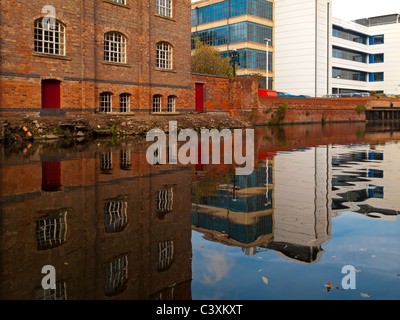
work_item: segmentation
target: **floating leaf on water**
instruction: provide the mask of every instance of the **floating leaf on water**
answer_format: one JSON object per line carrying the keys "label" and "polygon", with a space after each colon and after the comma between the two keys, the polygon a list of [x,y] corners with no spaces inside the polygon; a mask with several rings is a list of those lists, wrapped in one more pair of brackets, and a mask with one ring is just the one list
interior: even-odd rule
{"label": "floating leaf on water", "polygon": [[267,284],[268,286],[268,279],[267,278],[263,276],[262,279],[266,286]]}
{"label": "floating leaf on water", "polygon": [[371,295],[363,293],[360,293],[361,297],[366,298],[372,297],[371,296]]}
{"label": "floating leaf on water", "polygon": [[362,269],[357,269],[354,271],[358,272],[362,272]]}
{"label": "floating leaf on water", "polygon": [[367,251],[367,249],[365,248],[360,248],[359,251]]}
{"label": "floating leaf on water", "polygon": [[333,286],[330,282],[326,282],[328,283],[324,285],[327,289],[327,293],[328,292],[332,289],[339,289],[338,286]]}
{"label": "floating leaf on water", "polygon": [[371,258],[376,258],[376,255],[371,255]]}

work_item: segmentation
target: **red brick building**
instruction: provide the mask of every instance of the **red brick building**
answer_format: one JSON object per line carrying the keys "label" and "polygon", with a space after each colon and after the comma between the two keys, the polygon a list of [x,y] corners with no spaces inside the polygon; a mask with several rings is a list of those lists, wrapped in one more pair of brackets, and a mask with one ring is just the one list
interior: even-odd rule
{"label": "red brick building", "polygon": [[100,111],[109,112],[183,112],[194,108],[194,92],[191,74],[190,21],[190,3],[186,0],[40,0],[21,1],[15,0],[2,0],[0,4],[0,114],[15,112],[39,114],[91,113]]}

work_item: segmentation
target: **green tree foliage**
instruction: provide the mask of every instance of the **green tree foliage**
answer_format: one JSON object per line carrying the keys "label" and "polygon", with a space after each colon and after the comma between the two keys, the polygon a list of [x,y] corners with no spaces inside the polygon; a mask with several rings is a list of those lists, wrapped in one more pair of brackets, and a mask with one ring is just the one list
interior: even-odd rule
{"label": "green tree foliage", "polygon": [[233,77],[233,69],[230,63],[229,57],[223,58],[215,47],[204,44],[198,39],[195,39],[196,47],[192,55],[192,72],[196,73],[212,75],[229,77]]}

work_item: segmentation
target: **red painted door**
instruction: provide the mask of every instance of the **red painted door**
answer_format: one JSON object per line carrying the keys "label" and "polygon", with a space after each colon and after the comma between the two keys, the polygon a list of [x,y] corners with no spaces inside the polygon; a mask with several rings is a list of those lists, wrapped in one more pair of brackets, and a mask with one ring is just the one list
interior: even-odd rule
{"label": "red painted door", "polygon": [[196,112],[204,112],[204,84],[195,83],[196,103]]}
{"label": "red painted door", "polygon": [[45,191],[49,192],[58,191],[62,185],[61,182],[61,162],[45,162],[43,163],[42,164],[42,190]]}
{"label": "red painted door", "polygon": [[61,106],[60,100],[61,92],[60,88],[61,86],[61,82],[57,80],[43,80],[42,83],[42,108],[49,109],[47,108],[54,109],[59,109]]}

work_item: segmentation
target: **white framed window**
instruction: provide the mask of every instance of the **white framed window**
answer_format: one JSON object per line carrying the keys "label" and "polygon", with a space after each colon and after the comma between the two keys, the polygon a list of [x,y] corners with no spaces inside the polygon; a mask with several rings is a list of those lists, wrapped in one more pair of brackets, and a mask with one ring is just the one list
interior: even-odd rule
{"label": "white framed window", "polygon": [[120,112],[123,113],[130,112],[130,94],[125,93],[120,95]]}
{"label": "white framed window", "polygon": [[157,243],[157,258],[156,269],[158,272],[162,272],[167,270],[170,266],[173,260],[174,250],[174,243],[171,239],[170,241],[166,241]]}
{"label": "white framed window", "polygon": [[112,296],[118,294],[122,292],[127,288],[128,280],[128,259],[127,255],[123,255],[114,259],[106,265],[105,274],[105,294],[108,296]]}
{"label": "white framed window", "polygon": [[111,1],[121,4],[126,5],[126,0],[111,0]]}
{"label": "white framed window", "polygon": [[109,201],[104,204],[105,222],[105,227],[106,233],[115,233],[122,232],[126,227],[128,222],[127,211],[128,203],[125,201]]}
{"label": "white framed window", "polygon": [[154,95],[153,98],[153,112],[161,112],[162,108],[162,96],[160,95]]}
{"label": "white framed window", "polygon": [[56,289],[38,289],[35,294],[35,300],[50,300],[54,301],[63,300],[67,300],[67,293],[66,282],[57,282],[56,285]]}
{"label": "white framed window", "polygon": [[172,18],[172,0],[156,0],[156,13],[160,15]]}
{"label": "white framed window", "polygon": [[44,18],[35,20],[34,31],[34,51],[38,53],[49,54],[63,56],[65,55],[65,45],[66,41],[65,32],[65,27],[60,22],[56,21],[52,25],[52,19],[44,20]]}
{"label": "white framed window", "polygon": [[175,112],[176,110],[176,96],[170,96],[169,95],[168,100],[167,112]]}
{"label": "white framed window", "polygon": [[113,169],[112,158],[112,154],[111,152],[107,152],[105,153],[101,153],[100,156],[100,170],[103,172],[107,172],[112,170]]}
{"label": "white framed window", "polygon": [[67,230],[67,212],[61,212],[51,217],[50,214],[47,218],[38,220],[36,222],[36,230],[37,246],[38,250],[45,250],[52,249],[58,247],[62,245],[66,242]]}
{"label": "white framed window", "polygon": [[120,153],[120,169],[124,170],[128,170],[131,169],[132,166],[131,161],[131,151],[129,150],[121,150]]}
{"label": "white framed window", "polygon": [[174,193],[173,188],[167,188],[169,189],[159,190],[156,194],[156,207],[157,215],[164,215],[168,213],[173,211],[174,197]]}
{"label": "white framed window", "polygon": [[173,69],[173,50],[172,46],[168,43],[166,42],[158,42],[156,45],[156,68],[167,69]]}
{"label": "white framed window", "polygon": [[105,92],[100,94],[100,112],[112,112],[112,93],[108,92]]}
{"label": "white framed window", "polygon": [[108,62],[121,63],[126,63],[126,37],[121,34],[117,32],[109,32],[104,35],[104,61]]}

